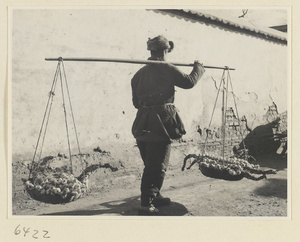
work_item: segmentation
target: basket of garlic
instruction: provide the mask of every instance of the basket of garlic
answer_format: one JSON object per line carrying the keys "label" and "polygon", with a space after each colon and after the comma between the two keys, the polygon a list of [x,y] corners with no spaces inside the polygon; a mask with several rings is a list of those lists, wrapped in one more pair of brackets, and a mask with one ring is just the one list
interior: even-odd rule
{"label": "basket of garlic", "polygon": [[[234,157],[228,158],[224,158],[220,156],[210,155],[205,154],[201,155],[190,154],[186,156],[184,160],[184,164],[181,171],[183,171],[186,165],[187,160],[194,159],[191,164],[187,169],[190,169],[195,163],[199,163],[199,168],[202,174],[208,177],[219,179],[230,180],[234,181],[239,180],[245,177],[246,178],[254,180],[260,180],[266,178],[266,174],[276,174],[276,171],[272,170],[262,170],[259,165],[255,165],[250,163],[246,160]],[[259,174],[262,176],[257,177],[253,174]]]}
{"label": "basket of garlic", "polygon": [[72,174],[66,170],[58,168],[52,169],[49,167],[37,166],[32,173],[32,177],[25,181],[25,186],[28,193],[33,199],[47,203],[55,204],[59,204],[66,203],[74,201],[78,199],[87,193],[88,189],[88,179],[91,173],[101,167],[109,168],[113,171],[119,170],[113,167],[108,164],[100,165],[102,164],[95,164],[89,166],[82,172],[80,176],[76,177]]}
{"label": "basket of garlic", "polygon": [[202,158],[202,162],[199,163],[199,168],[201,171],[203,175],[214,178],[228,180],[239,180],[243,178],[244,176],[243,172],[243,168],[250,164],[240,160],[228,159],[227,158],[223,159],[221,157],[209,156],[203,156]]}
{"label": "basket of garlic", "polygon": [[49,172],[34,172],[33,177],[29,179],[25,182],[26,189],[30,196],[36,200],[48,203],[56,204],[61,203],[65,203],[70,202],[76,200],[86,193],[88,188],[87,179],[79,180],[72,174],[64,172]]}

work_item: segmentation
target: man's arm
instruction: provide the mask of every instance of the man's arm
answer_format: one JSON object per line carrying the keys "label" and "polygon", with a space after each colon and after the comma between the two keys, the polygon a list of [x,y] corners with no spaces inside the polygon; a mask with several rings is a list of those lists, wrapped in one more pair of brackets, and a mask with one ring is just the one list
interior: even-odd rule
{"label": "man's arm", "polygon": [[184,73],[175,66],[170,66],[172,69],[173,75],[174,80],[173,78],[174,85],[184,89],[189,89],[194,87],[203,75],[205,71],[204,67],[197,61],[195,61],[194,64],[193,69],[189,75]]}

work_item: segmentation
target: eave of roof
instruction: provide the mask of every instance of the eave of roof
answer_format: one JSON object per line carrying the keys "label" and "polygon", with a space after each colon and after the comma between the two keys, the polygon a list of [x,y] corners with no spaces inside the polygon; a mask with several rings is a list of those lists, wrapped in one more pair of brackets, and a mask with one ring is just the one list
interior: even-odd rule
{"label": "eave of roof", "polygon": [[157,9],[152,11],[164,14],[166,14],[180,18],[182,18],[188,21],[196,22],[200,22],[211,25],[210,24],[226,29],[237,32],[246,34],[267,40],[285,45],[287,45],[287,38],[279,35],[280,34],[269,33],[273,30],[268,31],[264,31],[256,28],[253,28],[217,17],[209,14],[205,14],[198,11],[187,9]]}
{"label": "eave of roof", "polygon": [[270,28],[278,30],[278,31],[287,32],[287,25],[281,25],[279,26],[271,26]]}

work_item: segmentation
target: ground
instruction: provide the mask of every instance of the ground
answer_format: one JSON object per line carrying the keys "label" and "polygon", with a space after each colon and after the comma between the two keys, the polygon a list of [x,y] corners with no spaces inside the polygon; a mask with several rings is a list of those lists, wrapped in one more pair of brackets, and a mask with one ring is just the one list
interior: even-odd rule
{"label": "ground", "polygon": [[[160,207],[160,215],[165,216],[231,216],[252,217],[256,216],[263,217],[288,217],[287,174],[287,162],[286,157],[280,157],[275,154],[262,155],[258,157],[256,163],[260,164],[261,168],[277,170],[277,174],[267,175],[267,179],[256,181],[244,178],[238,181],[228,181],[206,177],[201,173],[196,163],[190,170],[181,171],[182,162],[185,156],[193,148],[191,144],[178,143],[172,145],[170,164],[162,190],[163,195],[171,198],[172,202],[170,206]],[[31,161],[13,161],[12,210],[12,215],[52,215],[67,216],[71,215],[90,216],[136,216],[140,204],[139,189],[143,166],[137,148],[131,145],[127,145],[105,152],[93,149],[86,157],[89,163],[102,162],[108,162],[113,166],[117,167],[118,171],[113,172],[109,169],[103,168],[93,173],[90,178],[90,190],[88,194],[76,201],[64,204],[49,204],[37,201],[31,198],[24,189],[22,178],[28,178],[28,170],[25,166]],[[74,173],[82,166],[76,166]]]}

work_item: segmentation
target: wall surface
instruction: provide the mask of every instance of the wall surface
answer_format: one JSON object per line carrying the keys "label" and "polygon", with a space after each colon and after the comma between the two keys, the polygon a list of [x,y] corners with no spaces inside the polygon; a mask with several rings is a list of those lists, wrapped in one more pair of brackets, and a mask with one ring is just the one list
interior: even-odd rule
{"label": "wall surface", "polygon": [[[240,118],[245,115],[251,128],[266,122],[263,117],[274,102],[280,114],[287,110],[288,64],[288,47],[283,45],[199,23],[195,23],[174,17],[140,9],[14,9],[12,13],[11,42],[11,68],[12,154],[26,159],[32,157],[38,138],[51,86],[54,79],[57,62],[44,61],[49,57],[73,57],[147,59],[150,55],[146,49],[147,38],[162,34],[175,43],[175,49],[169,56],[169,61],[191,63],[197,58],[206,65],[234,67],[236,70],[230,73]],[[93,62],[65,62],[64,64],[78,137],[82,151],[92,149],[98,146],[107,149],[112,149],[115,143],[135,144],[131,133],[131,127],[136,111],[132,105],[130,80],[134,74],[142,65],[132,64]],[[175,101],[186,127],[188,133],[184,139],[198,140],[197,125],[208,127],[217,93],[216,85],[219,84],[223,71],[219,70],[207,69],[203,77],[194,89],[186,90],[177,89]],[[61,84],[57,82],[42,155],[61,153],[68,153]],[[219,98],[213,118],[213,126],[221,125],[221,99]],[[72,150],[77,148],[71,116],[67,116]],[[229,95],[228,106],[234,108],[233,95]],[[180,67],[186,74],[191,71],[191,67]],[[70,115],[70,107],[66,105],[67,114]]]}

